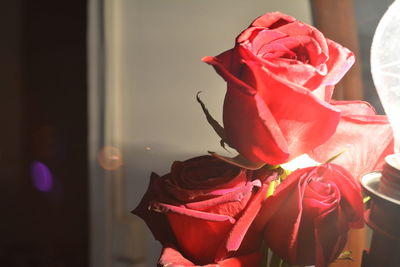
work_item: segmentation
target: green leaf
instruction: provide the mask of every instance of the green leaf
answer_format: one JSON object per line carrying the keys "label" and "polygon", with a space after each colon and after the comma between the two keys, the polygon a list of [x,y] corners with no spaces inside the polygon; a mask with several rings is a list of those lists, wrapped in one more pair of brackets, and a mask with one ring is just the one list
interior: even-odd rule
{"label": "green leaf", "polygon": [[343,251],[339,256],[337,259],[338,260],[347,260],[354,261],[354,258],[350,255],[352,255],[352,252],[350,251]]}
{"label": "green leaf", "polygon": [[265,244],[263,241],[261,248],[262,257],[261,264],[260,263],[259,267],[267,267],[268,265],[269,257],[268,259],[269,249]]}
{"label": "green leaf", "polygon": [[199,96],[201,92],[202,91],[199,91],[196,96],[196,99],[199,104],[200,104],[203,111],[209,124],[211,125],[214,130],[222,140],[221,143],[227,143],[226,140],[224,129],[211,115],[205,105],[202,101]]}
{"label": "green leaf", "polygon": [[233,154],[232,153],[232,152],[228,150],[225,144],[226,144],[222,138],[220,141],[220,145],[223,149],[229,153]]}
{"label": "green leaf", "polygon": [[272,252],[272,255],[270,265],[269,267],[281,267],[283,265],[283,261],[279,256]]}
{"label": "green leaf", "polygon": [[280,178],[282,180],[286,179],[292,172],[292,171],[281,168],[279,169],[281,169]]}
{"label": "green leaf", "polygon": [[270,197],[271,196],[272,196],[275,191],[276,187],[278,186],[280,182],[278,178],[277,180],[275,180],[271,181],[267,191],[266,198]]}
{"label": "green leaf", "polygon": [[241,155],[240,154],[234,157],[228,157],[220,155],[214,152],[209,151],[209,152],[212,156],[222,160],[233,165],[243,168],[251,170],[256,170],[261,168],[266,165],[265,163],[261,162],[252,162],[247,159]]}
{"label": "green leaf", "polygon": [[367,196],[363,198],[363,202],[364,204],[368,202],[371,198],[370,196]]}
{"label": "green leaf", "polygon": [[336,154],[330,158],[324,163],[326,164],[331,163],[333,161],[345,152],[347,150],[344,150]]}

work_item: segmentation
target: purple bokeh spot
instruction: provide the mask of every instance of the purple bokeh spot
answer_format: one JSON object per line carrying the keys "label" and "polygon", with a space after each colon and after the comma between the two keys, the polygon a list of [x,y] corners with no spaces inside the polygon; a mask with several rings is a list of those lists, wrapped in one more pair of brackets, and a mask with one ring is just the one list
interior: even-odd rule
{"label": "purple bokeh spot", "polygon": [[52,190],[53,186],[53,178],[49,169],[46,165],[39,161],[33,161],[31,165],[31,172],[33,184],[36,189],[43,192],[48,192]]}

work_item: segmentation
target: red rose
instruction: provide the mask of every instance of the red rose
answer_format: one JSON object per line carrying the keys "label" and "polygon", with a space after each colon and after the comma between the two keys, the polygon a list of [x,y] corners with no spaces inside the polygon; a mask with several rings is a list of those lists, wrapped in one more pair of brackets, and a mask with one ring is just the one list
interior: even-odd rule
{"label": "red rose", "polygon": [[214,66],[216,70],[227,82],[227,91],[225,99],[223,117],[226,141],[248,159],[255,162],[265,162],[273,165],[283,163],[309,151],[326,141],[334,132],[339,121],[340,111],[327,103],[330,99],[334,85],[338,82],[354,62],[353,52],[324,37],[318,30],[291,17],[277,12],[266,14],[258,18],[244,31],[237,37],[235,47],[215,57],[204,57],[203,61]]}
{"label": "red rose", "polygon": [[341,110],[341,118],[336,131],[326,142],[309,153],[312,158],[319,162],[324,162],[337,153],[344,152],[341,156],[335,159],[335,163],[339,164],[348,170],[358,180],[362,175],[371,171],[381,169],[384,163],[384,158],[388,155],[394,153],[393,148],[393,141],[394,142],[392,130],[387,117],[383,115],[376,115],[374,108],[366,102],[360,101],[332,101],[331,104]]}
{"label": "red rose", "polygon": [[[258,266],[260,261],[260,254],[257,252],[251,253],[244,256],[233,257],[223,260],[219,261],[215,264],[211,264],[203,265],[203,267],[252,267]],[[178,266],[182,267],[191,266],[197,266],[190,261],[183,257],[181,253],[172,246],[164,246],[162,254],[159,262],[159,266],[167,266],[165,267],[174,266]]]}
{"label": "red rose", "polygon": [[145,220],[156,239],[163,243],[164,249],[159,264],[167,266],[172,263],[187,266],[212,264],[216,263],[221,264],[225,261],[236,262],[237,266],[256,266],[254,262],[260,258],[257,252],[261,241],[260,232],[248,230],[259,210],[266,195],[267,185],[265,180],[272,172],[262,170],[254,172],[237,167],[210,156],[201,156],[182,162],[177,161],[172,165],[170,174],[160,177],[153,173],[149,188],[140,204],[133,212]]}
{"label": "red rose", "polygon": [[335,164],[326,164],[319,166],[296,170],[282,182],[272,196],[267,199],[260,213],[262,221],[266,222],[264,235],[267,246],[287,262],[298,265],[315,265],[319,267],[325,267],[339,256],[346,242],[349,228],[363,228],[363,203],[360,186],[350,173],[340,166]]}

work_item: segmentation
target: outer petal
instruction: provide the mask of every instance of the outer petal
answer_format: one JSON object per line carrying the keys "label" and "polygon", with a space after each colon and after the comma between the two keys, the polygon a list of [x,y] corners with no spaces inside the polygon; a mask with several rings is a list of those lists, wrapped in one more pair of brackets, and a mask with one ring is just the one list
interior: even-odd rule
{"label": "outer petal", "polygon": [[[255,229],[248,231],[250,227],[262,206],[263,202],[264,202],[268,187],[269,187],[269,183],[264,183],[260,189],[254,197],[240,218],[236,223],[232,229],[227,239],[227,241],[224,247],[227,251],[237,251],[240,246],[252,246],[257,248],[259,244],[255,239],[260,238],[260,231],[255,231]],[[248,237],[248,239],[251,239],[253,244],[241,244],[246,234],[253,237]]]}
{"label": "outer petal", "polygon": [[[298,170],[294,172],[283,181],[276,189],[273,195],[266,199],[252,227],[258,231],[260,229],[264,229],[264,236],[269,246],[279,255],[287,259],[288,257],[287,252],[289,248],[293,244],[294,238],[297,234],[296,230],[299,226],[298,220],[302,210],[301,201],[302,203],[302,194],[301,189],[298,188],[298,184],[303,175],[303,171]],[[283,220],[279,220],[279,218],[284,218]]]}
{"label": "outer petal", "polygon": [[343,206],[343,213],[347,215],[347,220],[350,224],[352,228],[362,228],[364,225],[363,215],[364,213],[364,204],[362,200],[361,189],[359,184],[348,171],[341,166],[334,164],[327,164],[320,167],[325,169],[325,176],[329,180],[334,182],[339,189],[341,196],[341,202],[347,202],[347,204]]}
{"label": "outer petal", "polygon": [[300,226],[302,210],[302,205],[303,189],[299,182],[300,177],[298,173],[288,177],[282,184],[282,186],[286,184],[286,188],[275,192],[273,196],[267,199],[261,212],[266,212],[262,216],[269,218],[265,227],[264,236],[267,246],[271,248],[276,254],[290,263],[294,263],[296,259],[295,249],[295,245],[298,240],[298,231]]}
{"label": "outer petal", "polygon": [[232,84],[229,88],[225,97],[223,118],[224,122],[225,132],[229,143],[244,156],[250,160],[256,162],[266,162],[273,165],[287,161],[289,155],[286,141],[272,113],[259,96],[256,97],[243,94]]}
{"label": "outer petal", "polygon": [[[311,90],[315,90],[320,87],[324,88],[327,87],[327,90],[330,91],[331,87],[337,84],[354,63],[355,59],[354,54],[348,49],[333,41],[326,39],[328,46],[329,54],[329,58],[326,64],[328,71],[327,75],[321,75],[317,74],[304,85]],[[328,92],[325,94],[329,97],[325,101],[329,101],[332,93]]]}
{"label": "outer petal", "polygon": [[256,253],[249,254],[241,256],[233,257],[229,258],[225,260],[221,261],[218,262],[219,267],[254,267],[259,266],[261,259],[261,254],[256,252]]}
{"label": "outer petal", "polygon": [[[249,254],[236,257],[232,257],[219,262],[216,264],[211,264],[201,265],[204,267],[252,267],[256,266],[260,263],[261,257],[260,253],[255,252]],[[174,246],[169,245],[164,247],[159,262],[159,266],[162,267],[178,266],[182,267],[191,266],[195,266],[200,267],[199,265],[195,265],[190,261],[185,258]]]}
{"label": "outer petal", "polygon": [[323,214],[315,219],[314,222],[315,232],[314,230],[316,252],[315,259],[315,267],[324,267],[335,260],[340,254],[342,252],[347,240],[348,232],[348,223],[345,215],[342,211],[340,206],[336,210],[328,214]]}
{"label": "outer petal", "polygon": [[227,82],[236,84],[237,88],[246,94],[250,95],[254,95],[256,92],[256,90],[237,77],[236,74],[240,69],[241,64],[237,61],[234,61],[232,58],[236,56],[235,48],[227,51],[216,57],[207,56],[202,59],[202,61],[213,66],[217,73]]}
{"label": "outer petal", "polygon": [[[167,204],[156,202],[151,205],[151,209],[154,211],[162,213],[170,213],[174,215],[181,215],[186,216],[189,218],[185,220],[204,220],[210,222],[221,222],[228,221],[233,224],[234,222],[235,224],[235,219],[230,216],[226,215],[214,214],[200,211],[187,209],[185,208]],[[181,230],[186,228],[178,228],[177,230],[181,231]]]}
{"label": "outer petal", "polygon": [[324,162],[334,155],[344,151],[334,162],[346,168],[354,177],[358,179],[364,174],[370,171],[380,169],[384,161],[384,157],[389,154],[393,153],[393,136],[391,128],[386,116],[378,115],[370,115],[374,113],[373,109],[370,109],[367,104],[363,105],[358,101],[354,102],[350,101],[332,102],[336,107],[344,111],[336,131],[332,137],[326,142],[309,153],[310,157],[319,162]]}
{"label": "outer petal", "polygon": [[278,164],[286,162],[293,158],[307,152],[323,143],[334,133],[340,117],[339,111],[332,106],[319,99],[308,90],[295,84],[283,80],[262,67],[256,61],[245,62],[251,74],[246,75],[248,83],[259,92],[254,97],[243,95],[232,83],[228,90],[224,105],[224,124],[227,137],[239,152],[251,160],[256,161],[261,161],[271,164]]}
{"label": "outer petal", "polygon": [[[168,213],[167,216],[173,230],[182,253],[191,260],[199,264],[213,263],[215,259],[215,255],[221,243],[222,244],[232,228],[232,224],[228,221],[219,221],[219,222],[194,219],[184,215]],[[227,254],[220,256],[225,259],[228,255]]]}
{"label": "outer petal", "polygon": [[264,98],[278,122],[281,130],[287,141],[290,155],[289,160],[290,160],[310,150],[326,141],[335,131],[340,118],[340,114],[338,110],[332,106],[314,96],[309,90],[291,83],[286,83],[271,73],[269,79],[264,82],[267,88],[273,88],[269,99]]}
{"label": "outer petal", "polygon": [[292,22],[297,20],[295,18],[280,12],[270,12],[272,13],[267,13],[257,18],[252,22],[251,26],[257,27],[272,28],[276,28],[280,26],[285,25]]}
{"label": "outer petal", "polygon": [[[259,62],[263,67],[267,69],[275,75],[286,81],[295,83],[300,86],[302,86],[309,80],[317,74],[318,70],[314,66],[295,60],[288,59],[284,58],[279,58],[268,60],[258,57],[251,52],[245,45],[240,45],[236,47],[237,52],[244,61],[250,61]],[[241,79],[243,74],[241,71],[240,75]],[[246,79],[243,80],[247,83]],[[310,89],[310,88],[304,87]]]}
{"label": "outer petal", "polygon": [[329,60],[327,61],[328,73],[323,80],[324,85],[333,85],[337,84],[354,63],[355,59],[353,52],[337,43],[329,39],[326,39],[327,41],[329,52]]}
{"label": "outer petal", "polygon": [[161,256],[159,260],[158,265],[162,267],[175,266],[180,266],[184,267],[189,266],[194,266],[196,265],[184,257],[182,255],[175,247],[171,245],[168,245],[163,248]]}
{"label": "outer petal", "polygon": [[266,199],[263,204],[261,209],[256,219],[255,219],[253,227],[258,231],[264,228],[266,224],[269,220],[286,201],[288,195],[292,195],[293,189],[300,178],[301,174],[298,170],[286,178],[276,189],[273,195]]}
{"label": "outer petal", "polygon": [[152,173],[150,183],[147,191],[136,209],[131,212],[140,217],[144,220],[148,227],[151,231],[155,239],[159,241],[163,244],[175,242],[175,237],[169,226],[169,223],[165,215],[154,211],[149,210],[150,205],[153,200],[158,198],[162,194],[159,189],[156,185],[160,178],[156,173]]}
{"label": "outer petal", "polygon": [[183,205],[189,209],[193,209],[201,211],[205,211],[217,214],[222,214],[234,217],[243,210],[247,203],[248,198],[250,198],[253,186],[252,182],[248,182],[243,188],[230,192],[225,193],[220,196],[211,198],[203,201],[194,202]]}

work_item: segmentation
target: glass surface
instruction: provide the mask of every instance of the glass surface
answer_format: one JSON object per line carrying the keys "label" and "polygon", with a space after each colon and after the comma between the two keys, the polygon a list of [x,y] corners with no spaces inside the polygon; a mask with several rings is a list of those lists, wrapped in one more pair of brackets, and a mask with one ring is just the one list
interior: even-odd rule
{"label": "glass surface", "polygon": [[379,21],[393,0],[354,0],[354,6],[356,23],[358,28],[359,45],[360,51],[360,56],[357,60],[361,61],[364,91],[365,100],[372,104],[376,109],[378,113],[383,114],[384,112],[374,84],[372,79],[370,61],[370,55],[372,39]]}
{"label": "glass surface", "polygon": [[395,141],[395,151],[399,153],[400,123],[400,55],[399,51],[400,45],[400,19],[399,15],[400,11],[400,1],[397,0],[391,5],[382,18],[379,23],[374,36],[371,49],[371,70],[374,82],[380,98],[381,102],[388,117],[394,133]]}

